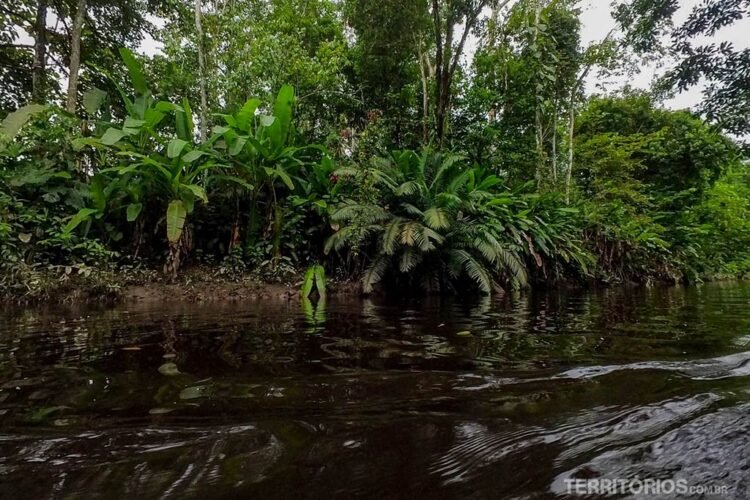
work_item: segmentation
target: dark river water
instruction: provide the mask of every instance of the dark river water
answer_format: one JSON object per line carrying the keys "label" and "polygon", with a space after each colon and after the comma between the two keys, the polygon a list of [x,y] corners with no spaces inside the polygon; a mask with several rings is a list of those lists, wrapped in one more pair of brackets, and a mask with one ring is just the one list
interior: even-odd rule
{"label": "dark river water", "polygon": [[[469,302],[439,299],[403,302],[330,300],[326,303],[149,304],[99,308],[0,309],[0,498],[321,498],[584,498],[569,489],[572,480],[681,480],[693,487],[724,487],[718,498],[750,499],[750,285],[733,283],[683,288],[621,289],[587,292],[546,292]],[[698,498],[697,489],[658,497]]]}

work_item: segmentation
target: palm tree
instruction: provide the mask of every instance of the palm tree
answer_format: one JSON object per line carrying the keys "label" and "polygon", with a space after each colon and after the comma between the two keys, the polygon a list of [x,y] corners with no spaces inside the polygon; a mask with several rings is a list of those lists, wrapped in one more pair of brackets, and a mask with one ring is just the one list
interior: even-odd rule
{"label": "palm tree", "polygon": [[[424,150],[421,155],[411,151],[396,151],[388,158],[378,158],[365,174],[375,176],[382,191],[384,204],[347,201],[333,213],[332,220],[341,227],[327,242],[326,251],[357,247],[374,250],[370,264],[362,278],[363,292],[371,293],[375,285],[389,273],[412,284],[419,282],[427,290],[443,290],[453,287],[464,277],[470,278],[482,293],[489,293],[503,281],[516,288],[527,283],[526,269],[520,256],[521,246],[508,239],[503,227],[492,213],[498,197],[489,190],[501,181],[478,167],[469,167],[462,156]],[[362,175],[361,171],[347,169],[338,175]]]}

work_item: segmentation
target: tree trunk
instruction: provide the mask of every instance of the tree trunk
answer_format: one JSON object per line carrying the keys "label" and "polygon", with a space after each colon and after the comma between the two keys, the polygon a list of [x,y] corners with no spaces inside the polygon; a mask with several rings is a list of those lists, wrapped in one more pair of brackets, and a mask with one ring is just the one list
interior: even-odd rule
{"label": "tree trunk", "polygon": [[[442,142],[444,129],[444,116],[442,108],[443,75],[444,69],[443,61],[444,55],[443,48],[442,29],[440,17],[440,9],[439,0],[432,0],[433,20],[435,35],[436,46],[435,69],[435,77],[436,81],[435,92],[435,114],[436,140],[439,146]],[[453,29],[449,25],[448,30]]]}
{"label": "tree trunk", "polygon": [[71,49],[66,110],[74,114],[76,110],[80,61],[81,51],[80,47],[86,7],[86,0],[78,0],[76,7],[76,11],[71,33]]}
{"label": "tree trunk", "polygon": [[[543,121],[542,111],[539,96],[535,95],[535,138],[537,153],[537,164],[535,177],[537,181],[537,190],[541,191],[544,177],[545,163],[544,144]],[[542,0],[537,0],[535,6],[535,21],[533,40],[533,45],[536,45],[538,40],[542,9]]]}
{"label": "tree trunk", "polygon": [[574,162],[574,138],[575,116],[575,91],[571,95],[570,104],[568,129],[569,127],[568,161],[566,177],[566,203],[570,204],[570,190],[572,179],[572,174]]}
{"label": "tree trunk", "polygon": [[430,112],[429,101],[429,80],[432,76],[433,71],[427,53],[422,50],[421,42],[419,43],[419,53],[418,51],[422,88],[422,131],[423,141],[426,145],[429,139],[429,116]]}
{"label": "tree trunk", "polygon": [[552,128],[552,142],[551,146],[552,150],[551,156],[552,168],[552,177],[557,189],[558,175],[558,169],[557,146],[557,128],[559,116],[558,105],[558,98],[556,97],[554,105],[553,119]]}
{"label": "tree trunk", "polygon": [[231,228],[231,233],[228,248],[228,253],[231,254],[235,248],[239,247],[241,243],[241,228],[240,224],[241,222],[240,203],[239,196],[236,192],[234,196],[235,200],[235,210],[234,221]]}
{"label": "tree trunk", "polygon": [[182,265],[184,258],[190,251],[192,247],[192,234],[186,219],[180,238],[175,242],[169,242],[169,252],[166,259],[163,270],[164,274],[168,276],[173,281],[177,278],[178,272]]}
{"label": "tree trunk", "polygon": [[35,41],[34,46],[34,60],[32,72],[32,102],[44,104],[46,100],[46,81],[47,33],[46,29],[47,11],[47,0],[38,0],[34,28],[34,37]]}
{"label": "tree trunk", "polygon": [[[463,33],[457,45],[453,47],[453,38],[456,25],[460,19],[454,19],[454,10],[449,7],[444,26],[440,16],[440,0],[432,0],[432,12],[436,46],[435,69],[436,86],[435,105],[435,122],[436,140],[438,147],[442,146],[448,126],[449,111],[451,102],[451,93],[452,81],[461,58],[468,37],[484,7],[488,4],[488,0],[480,0],[473,11],[465,12],[463,27]],[[508,4],[511,0],[504,0],[495,7],[499,10]]]}
{"label": "tree trunk", "polygon": [[200,114],[200,138],[201,142],[205,142],[207,137],[207,95],[205,77],[205,63],[203,42],[204,38],[201,21],[201,0],[195,0],[195,23],[196,33],[198,38],[197,47],[199,67],[199,73],[198,77],[199,81],[201,105]]}

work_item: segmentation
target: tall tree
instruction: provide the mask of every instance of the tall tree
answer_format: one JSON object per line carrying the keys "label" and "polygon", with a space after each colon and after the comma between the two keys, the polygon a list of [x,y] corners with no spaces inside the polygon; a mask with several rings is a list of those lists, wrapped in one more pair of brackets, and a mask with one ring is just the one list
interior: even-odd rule
{"label": "tall tree", "polygon": [[[147,18],[148,13],[161,14],[169,9],[170,0],[120,0],[116,2],[105,0],[19,0],[11,6],[0,5],[0,73],[4,84],[0,89],[0,108],[7,113],[31,100],[38,102],[53,100],[63,103],[67,109],[72,109],[79,86],[111,86],[106,76],[99,69],[111,70],[119,65],[117,50],[121,47],[137,47],[145,34],[153,32],[153,25]],[[33,39],[33,44],[24,43],[19,35],[26,33]],[[61,81],[69,76],[67,92],[61,92]]]}
{"label": "tall tree", "polygon": [[201,19],[202,4],[201,0],[195,0],[194,7],[195,25],[197,40],[198,68],[199,70],[198,79],[200,91],[200,136],[201,142],[205,142],[207,137],[207,112],[208,102],[206,86],[206,70],[204,50],[204,37]]}
{"label": "tall tree", "polygon": [[[397,147],[413,146],[412,138],[417,135],[420,125],[425,126],[424,102],[428,97],[431,75],[424,63],[431,64],[426,41],[429,37],[430,22],[428,0],[414,0],[407,2],[400,0],[385,0],[378,2],[367,0],[347,0],[344,4],[345,21],[353,30],[355,35],[351,53],[353,68],[353,87],[358,89],[363,101],[362,114],[378,109],[388,118],[387,123],[393,145]],[[422,106],[420,110],[417,95],[420,90]]]}
{"label": "tall tree", "polygon": [[86,0],[77,0],[74,19],[71,31],[71,40],[70,59],[66,110],[74,114],[76,110],[78,87],[81,51],[81,39],[84,22],[86,5]]}
{"label": "tall tree", "polygon": [[[448,124],[448,115],[451,101],[453,80],[465,48],[466,42],[472,30],[476,28],[481,14],[486,7],[501,8],[508,4],[511,0],[432,0],[431,11],[435,41],[435,100],[434,104],[435,138],[438,145],[442,145]],[[460,38],[456,38],[458,28],[460,28]]]}
{"label": "tall tree", "polygon": [[625,0],[616,6],[614,16],[627,35],[626,42],[641,54],[658,51],[666,52],[678,59],[677,64],[667,72],[663,80],[664,87],[682,91],[702,82],[706,83],[703,92],[703,101],[699,109],[704,116],[727,131],[741,135],[750,132],[750,63],[750,48],[737,49],[729,42],[716,43],[710,39],[723,28],[734,24],[750,15],[750,0],[706,0],[694,6],[683,24],[674,24],[674,18],[679,6],[678,0]]}
{"label": "tall tree", "polygon": [[535,180],[540,188],[556,188],[564,173],[565,160],[562,154],[567,122],[564,118],[569,107],[581,61],[579,9],[575,0],[560,0],[551,2],[536,0],[520,0],[505,14],[498,11],[493,14],[482,37],[474,59],[474,77],[467,93],[463,121],[464,131],[472,156],[516,181]]}
{"label": "tall tree", "polygon": [[47,19],[47,0],[38,0],[33,32],[34,36],[34,58],[32,78],[32,100],[38,103],[42,103],[46,100],[47,60],[47,29],[46,25]]}

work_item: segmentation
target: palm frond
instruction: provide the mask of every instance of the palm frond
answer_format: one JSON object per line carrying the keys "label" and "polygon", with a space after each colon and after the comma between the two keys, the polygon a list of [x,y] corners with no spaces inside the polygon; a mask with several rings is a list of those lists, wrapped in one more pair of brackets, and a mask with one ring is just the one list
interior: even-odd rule
{"label": "palm frond", "polygon": [[420,191],[420,184],[416,181],[407,181],[398,186],[394,192],[398,196],[408,196]]}
{"label": "palm frond", "polygon": [[375,259],[366,271],[362,279],[363,292],[366,294],[372,293],[374,287],[383,277],[388,267],[389,256],[381,254]]}
{"label": "palm frond", "polygon": [[444,209],[437,207],[431,207],[423,213],[423,220],[428,227],[435,230],[445,229],[450,226],[450,214]]}
{"label": "palm frond", "polygon": [[421,233],[420,229],[422,225],[416,222],[407,222],[402,225],[401,236],[401,243],[407,246],[413,247],[417,243],[417,239]]}
{"label": "palm frond", "polygon": [[391,255],[395,252],[396,246],[398,243],[398,238],[400,234],[402,219],[397,217],[392,220],[385,228],[382,241],[382,250],[386,255]]}
{"label": "palm frond", "polygon": [[483,293],[490,293],[492,288],[493,281],[486,267],[472,255],[465,250],[456,250],[461,266],[466,273],[477,285]]}
{"label": "palm frond", "polygon": [[399,268],[401,273],[408,273],[421,263],[423,259],[423,254],[412,250],[408,248],[401,256]]}

